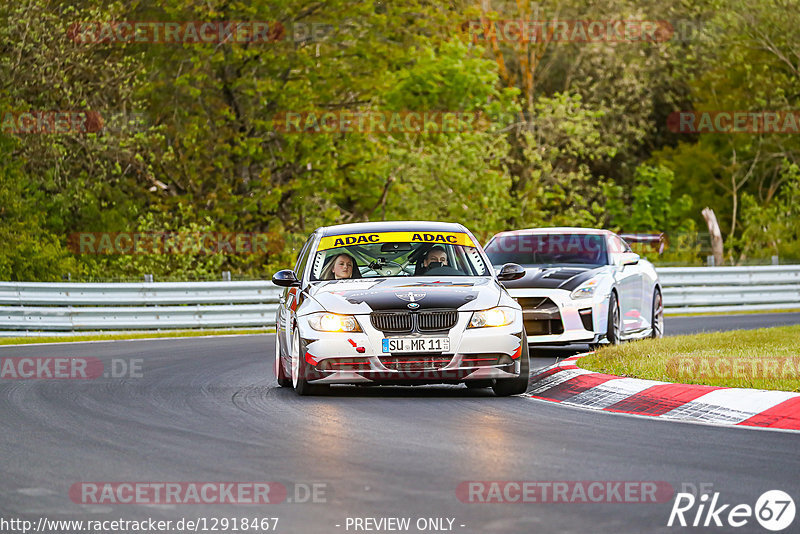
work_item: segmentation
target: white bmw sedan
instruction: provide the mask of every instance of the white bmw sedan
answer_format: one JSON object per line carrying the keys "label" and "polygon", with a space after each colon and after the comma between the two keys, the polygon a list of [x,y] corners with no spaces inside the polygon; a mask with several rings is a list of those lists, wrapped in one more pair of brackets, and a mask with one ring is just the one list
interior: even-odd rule
{"label": "white bmw sedan", "polygon": [[277,272],[271,280],[284,288],[277,314],[275,372],[280,386],[293,388],[301,395],[322,392],[333,384],[396,384],[463,383],[470,387],[491,387],[498,396],[524,393],[528,384],[529,362],[521,308],[500,283],[525,275],[520,265],[506,265],[496,275],[478,240],[460,224],[435,222],[403,221],[353,224],[319,228],[312,233],[301,250],[294,268]]}

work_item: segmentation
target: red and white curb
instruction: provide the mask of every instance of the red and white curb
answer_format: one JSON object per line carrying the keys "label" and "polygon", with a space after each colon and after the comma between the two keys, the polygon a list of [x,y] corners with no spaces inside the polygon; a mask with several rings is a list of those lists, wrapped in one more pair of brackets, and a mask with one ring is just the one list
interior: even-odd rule
{"label": "red and white curb", "polygon": [[657,417],[674,420],[800,431],[800,394],[789,392],[681,384],[630,378],[592,372],[578,367],[575,361],[586,355],[581,353],[540,371],[532,377],[526,396],[567,405],[618,413]]}

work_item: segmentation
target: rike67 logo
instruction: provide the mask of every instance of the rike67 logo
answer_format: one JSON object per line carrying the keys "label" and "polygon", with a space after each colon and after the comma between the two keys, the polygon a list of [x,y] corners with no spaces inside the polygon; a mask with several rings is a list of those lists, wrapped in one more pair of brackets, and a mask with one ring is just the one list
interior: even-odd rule
{"label": "rike67 logo", "polygon": [[733,505],[720,502],[720,492],[714,492],[711,496],[703,493],[698,499],[691,493],[678,493],[669,516],[667,526],[719,527],[728,526],[736,528],[752,524],[753,518],[764,528],[771,531],[782,531],[793,523],[796,511],[793,499],[786,493],[780,490],[770,490],[760,496],[753,507],[748,504]]}

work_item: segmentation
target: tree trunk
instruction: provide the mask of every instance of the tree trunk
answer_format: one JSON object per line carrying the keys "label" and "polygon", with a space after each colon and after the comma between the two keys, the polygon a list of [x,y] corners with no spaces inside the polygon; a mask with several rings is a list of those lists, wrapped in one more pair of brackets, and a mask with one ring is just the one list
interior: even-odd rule
{"label": "tree trunk", "polygon": [[702,210],[702,214],[707,224],[711,238],[712,252],[715,264],[717,266],[723,265],[723,238],[714,211],[710,208],[707,207]]}

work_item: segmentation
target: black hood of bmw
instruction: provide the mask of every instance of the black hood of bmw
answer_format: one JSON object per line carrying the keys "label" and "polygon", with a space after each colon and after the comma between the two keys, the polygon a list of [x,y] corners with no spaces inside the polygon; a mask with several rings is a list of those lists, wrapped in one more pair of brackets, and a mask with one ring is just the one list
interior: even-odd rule
{"label": "black hood of bmw", "polygon": [[368,313],[372,311],[386,310],[467,309],[485,309],[497,305],[502,290],[491,277],[449,277],[437,280],[432,277],[398,277],[340,280],[314,283],[309,292],[314,299],[328,311],[342,313]]}

